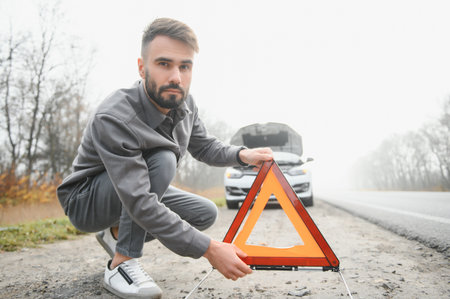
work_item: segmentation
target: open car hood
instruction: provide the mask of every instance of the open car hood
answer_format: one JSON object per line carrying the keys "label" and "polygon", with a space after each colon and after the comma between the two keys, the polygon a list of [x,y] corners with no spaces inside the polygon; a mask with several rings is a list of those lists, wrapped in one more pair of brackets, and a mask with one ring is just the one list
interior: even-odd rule
{"label": "open car hood", "polygon": [[230,143],[234,145],[242,145],[249,148],[264,147],[270,147],[275,152],[287,152],[302,156],[303,152],[301,136],[294,130],[285,124],[279,123],[273,123],[260,124],[254,124],[243,127],[236,132],[231,139]]}

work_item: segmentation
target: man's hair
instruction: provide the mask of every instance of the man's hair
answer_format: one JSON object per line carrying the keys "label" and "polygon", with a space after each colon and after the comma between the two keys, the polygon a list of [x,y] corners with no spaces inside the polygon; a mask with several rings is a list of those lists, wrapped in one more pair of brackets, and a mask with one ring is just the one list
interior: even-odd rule
{"label": "man's hair", "polygon": [[141,56],[145,58],[147,48],[149,44],[155,37],[159,35],[163,35],[183,42],[192,48],[197,53],[199,49],[196,36],[192,29],[185,24],[177,20],[172,19],[168,18],[158,18],[151,23],[145,30],[143,34],[141,48]]}

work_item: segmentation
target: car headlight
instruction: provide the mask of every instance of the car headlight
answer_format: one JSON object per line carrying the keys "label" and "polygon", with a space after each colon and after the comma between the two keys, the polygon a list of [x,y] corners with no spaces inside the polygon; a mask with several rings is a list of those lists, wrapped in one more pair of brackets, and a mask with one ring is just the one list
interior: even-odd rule
{"label": "car headlight", "polygon": [[232,179],[237,179],[242,177],[243,176],[243,172],[234,168],[228,168],[226,171],[226,177]]}
{"label": "car headlight", "polygon": [[303,175],[307,173],[307,170],[300,167],[301,166],[295,166],[297,167],[293,167],[288,170],[287,173],[292,176]]}

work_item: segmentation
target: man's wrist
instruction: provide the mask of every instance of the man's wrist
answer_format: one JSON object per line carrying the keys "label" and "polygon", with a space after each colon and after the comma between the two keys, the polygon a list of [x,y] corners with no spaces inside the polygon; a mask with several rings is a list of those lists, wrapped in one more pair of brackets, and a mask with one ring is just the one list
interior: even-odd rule
{"label": "man's wrist", "polygon": [[247,149],[247,147],[243,146],[237,151],[237,160],[240,165],[245,167],[250,165],[246,163],[241,160],[240,156],[240,152],[243,150]]}
{"label": "man's wrist", "polygon": [[212,257],[215,245],[216,247],[217,245],[217,241],[213,239],[211,239],[209,245],[207,249],[203,255],[203,257],[207,258],[208,260]]}

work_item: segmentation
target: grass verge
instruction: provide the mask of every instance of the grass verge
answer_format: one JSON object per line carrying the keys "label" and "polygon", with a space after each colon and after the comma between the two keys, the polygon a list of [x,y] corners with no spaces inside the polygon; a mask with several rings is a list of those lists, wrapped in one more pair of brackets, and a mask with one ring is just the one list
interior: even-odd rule
{"label": "grass verge", "polygon": [[220,207],[225,206],[226,202],[226,199],[224,197],[220,197],[218,198],[212,198],[211,201],[212,201],[217,205],[215,206]]}
{"label": "grass verge", "polygon": [[37,247],[41,244],[52,243],[58,240],[66,240],[73,239],[79,235],[86,234],[76,229],[70,222],[67,217],[62,218],[40,220],[22,224],[6,226],[0,228],[0,251],[15,251],[25,247]]}

